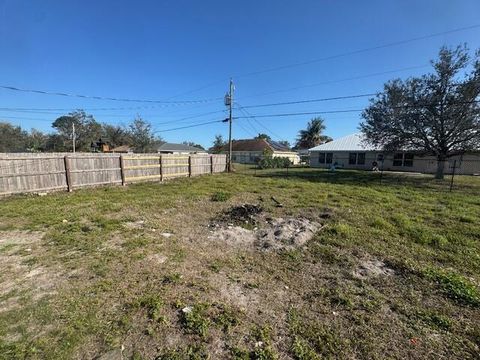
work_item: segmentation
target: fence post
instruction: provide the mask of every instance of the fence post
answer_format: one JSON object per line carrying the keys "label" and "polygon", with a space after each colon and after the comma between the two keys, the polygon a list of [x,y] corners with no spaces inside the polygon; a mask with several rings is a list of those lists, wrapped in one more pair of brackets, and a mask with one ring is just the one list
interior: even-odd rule
{"label": "fence post", "polygon": [[72,192],[73,190],[71,179],[70,166],[70,159],[68,156],[64,156],[64,161],[66,178],[67,188],[68,192]]}
{"label": "fence post", "polygon": [[210,155],[210,173],[213,174],[214,172],[214,166],[213,159],[213,155]]}
{"label": "fence post", "polygon": [[163,179],[163,166],[162,155],[159,156],[160,175],[160,180],[162,183]]}
{"label": "fence post", "polygon": [[190,178],[192,175],[192,160],[191,162],[192,155],[189,155],[188,160],[188,172]]}
{"label": "fence post", "polygon": [[126,184],[125,170],[124,159],[123,155],[120,155],[120,166],[121,178],[122,186],[125,186]]}
{"label": "fence post", "polygon": [[456,164],[457,160],[454,160],[452,175],[451,179],[450,188],[450,192],[452,191],[454,183],[454,178],[455,174]]}

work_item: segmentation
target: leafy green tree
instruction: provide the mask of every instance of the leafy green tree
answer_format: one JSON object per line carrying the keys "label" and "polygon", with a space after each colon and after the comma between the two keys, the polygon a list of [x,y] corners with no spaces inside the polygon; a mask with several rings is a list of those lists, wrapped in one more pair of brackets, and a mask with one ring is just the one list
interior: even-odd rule
{"label": "leafy green tree", "polygon": [[30,152],[39,152],[46,151],[46,147],[48,138],[48,135],[38,130],[34,129],[32,129],[28,135],[26,141],[26,150]]}
{"label": "leafy green tree", "polygon": [[0,122],[0,152],[21,152],[26,151],[26,145],[28,137],[28,133],[26,131],[22,130],[20,126],[14,126],[8,123]]}
{"label": "leafy green tree", "polygon": [[72,136],[73,134],[73,124],[75,124],[75,145],[77,151],[91,151],[91,142],[98,140],[101,136],[102,126],[94,119],[92,115],[88,115],[82,110],[78,110],[60,117],[53,122],[52,127],[55,128],[62,139],[64,144],[64,148],[69,151],[73,148]]}
{"label": "leafy green tree", "polygon": [[291,148],[291,145],[289,141],[285,140],[281,140],[280,142],[279,140],[279,144],[280,144],[287,147],[287,148]]}
{"label": "leafy green tree", "polygon": [[324,130],[325,132],[326,127],[324,124],[324,119],[320,117],[316,117],[310,121],[307,125],[307,129],[298,131],[299,133],[295,147],[295,148],[300,149],[308,149],[333,140],[328,136],[323,135]]}
{"label": "leafy green tree", "polygon": [[217,134],[213,142],[213,146],[210,148],[210,152],[215,153],[220,153],[223,149],[227,143],[223,138],[223,136],[219,134]]}
{"label": "leafy green tree", "polygon": [[102,139],[105,141],[113,148],[123,145],[132,145],[132,140],[131,136],[129,132],[125,127],[118,125],[102,124]]}
{"label": "leafy green tree", "polygon": [[264,139],[268,141],[271,141],[272,140],[270,136],[267,134],[263,133],[259,133],[255,138],[256,139]]}
{"label": "leafy green tree", "polygon": [[160,137],[155,137],[150,123],[144,120],[138,115],[129,126],[129,133],[132,140],[132,144],[136,152],[146,153],[147,152],[156,152],[158,147],[164,142]]}
{"label": "leafy green tree", "polygon": [[384,91],[371,101],[370,105],[362,114],[364,121],[359,126],[369,144],[388,150],[406,149],[436,156],[437,164],[436,178],[444,178],[445,163],[448,158],[480,147],[480,51],[477,51],[470,72],[470,59],[467,46],[460,46],[455,49],[441,48],[438,60],[431,62],[435,72],[403,81],[398,79],[391,81],[384,85]]}
{"label": "leafy green tree", "polygon": [[189,146],[195,147],[200,149],[205,150],[203,146],[200,144],[194,143],[196,142],[188,141],[184,141],[183,144]]}

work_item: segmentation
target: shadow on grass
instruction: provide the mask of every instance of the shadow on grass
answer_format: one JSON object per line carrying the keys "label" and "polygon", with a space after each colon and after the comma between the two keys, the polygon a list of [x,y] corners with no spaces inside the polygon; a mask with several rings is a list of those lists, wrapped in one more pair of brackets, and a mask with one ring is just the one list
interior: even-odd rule
{"label": "shadow on grass", "polygon": [[[258,177],[277,178],[336,184],[354,185],[375,186],[385,185],[386,186],[405,186],[419,188],[432,189],[442,191],[450,191],[451,176],[447,176],[442,180],[435,179],[434,175],[428,174],[411,173],[389,172],[376,172],[357,170],[337,170],[333,172],[323,169],[301,168],[289,168],[291,169],[257,170],[254,175]],[[456,176],[454,182],[453,190],[465,190],[480,191],[480,178],[468,176]]]}

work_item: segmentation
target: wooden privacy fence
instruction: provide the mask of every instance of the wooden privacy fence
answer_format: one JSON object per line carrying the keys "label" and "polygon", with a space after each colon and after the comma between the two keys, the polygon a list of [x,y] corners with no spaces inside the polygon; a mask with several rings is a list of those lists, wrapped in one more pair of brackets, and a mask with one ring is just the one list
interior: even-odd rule
{"label": "wooden privacy fence", "polygon": [[226,170],[226,155],[193,155],[159,154],[121,154],[55,153],[32,154],[28,153],[17,154],[7,153],[0,153],[0,195],[30,192],[42,192],[58,190],[72,191],[73,189],[88,186],[115,184],[125,185],[129,183],[156,180],[161,181],[177,177],[186,177],[223,172]]}

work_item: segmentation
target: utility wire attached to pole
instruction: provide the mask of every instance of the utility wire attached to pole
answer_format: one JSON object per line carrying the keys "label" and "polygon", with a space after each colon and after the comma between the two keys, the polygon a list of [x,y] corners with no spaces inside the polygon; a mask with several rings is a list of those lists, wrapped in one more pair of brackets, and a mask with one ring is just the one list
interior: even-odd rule
{"label": "utility wire attached to pole", "polygon": [[230,79],[229,93],[225,95],[225,105],[229,107],[229,119],[228,117],[229,125],[229,143],[228,160],[227,158],[228,166],[228,172],[232,172],[232,130],[233,108],[233,98],[234,88],[233,81],[234,80]]}

